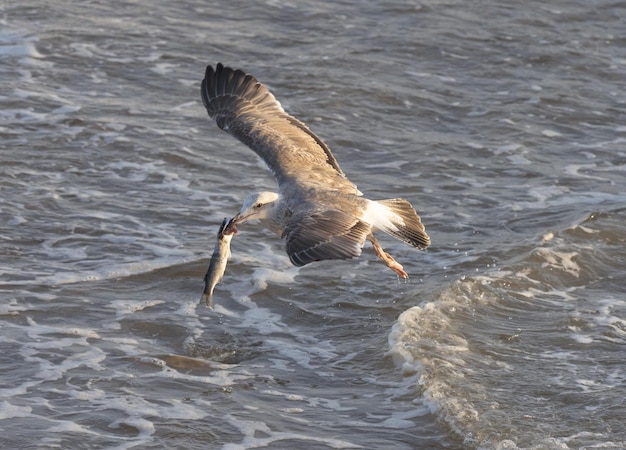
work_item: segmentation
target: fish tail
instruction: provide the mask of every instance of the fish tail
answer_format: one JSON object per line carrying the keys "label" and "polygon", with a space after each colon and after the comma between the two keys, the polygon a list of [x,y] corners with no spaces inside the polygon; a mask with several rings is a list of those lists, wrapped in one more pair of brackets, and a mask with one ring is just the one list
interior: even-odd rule
{"label": "fish tail", "polygon": [[205,276],[205,285],[203,293],[201,300],[205,302],[206,306],[210,309],[213,309],[213,294],[215,283],[212,283],[210,279],[211,270],[214,264],[211,264]]}
{"label": "fish tail", "polygon": [[213,296],[212,292],[208,293],[205,292],[202,296],[202,301],[204,301],[204,302],[209,309],[213,309]]}

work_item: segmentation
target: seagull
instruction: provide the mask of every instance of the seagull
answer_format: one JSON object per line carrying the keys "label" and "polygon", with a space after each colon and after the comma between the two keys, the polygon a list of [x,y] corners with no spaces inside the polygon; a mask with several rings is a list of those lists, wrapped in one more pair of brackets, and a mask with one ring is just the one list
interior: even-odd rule
{"label": "seagull", "polygon": [[215,67],[208,65],[201,86],[201,96],[209,116],[216,121],[218,127],[230,134],[253,150],[266,164],[275,177],[278,185],[278,192],[257,192],[249,195],[233,219],[233,227],[256,218],[286,241],[286,252],[294,266],[303,266],[315,261],[356,258],[360,256],[366,240],[371,243],[377,256],[401,278],[406,279],[408,275],[397,261],[383,249],[373,233],[380,230],[418,249],[424,249],[430,245],[430,239],[418,214],[407,200],[399,198],[380,200],[368,200],[345,175],[328,146],[302,122],[286,112],[270,91],[253,76],[218,63]]}

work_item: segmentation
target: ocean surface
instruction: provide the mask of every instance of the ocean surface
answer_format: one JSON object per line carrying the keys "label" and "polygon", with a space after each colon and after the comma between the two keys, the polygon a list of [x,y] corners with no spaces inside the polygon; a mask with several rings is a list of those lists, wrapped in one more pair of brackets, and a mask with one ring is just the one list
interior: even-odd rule
{"label": "ocean surface", "polygon": [[[0,448],[17,449],[617,449],[626,446],[626,3],[608,0],[502,1],[489,0],[359,1],[59,1],[27,0],[0,4]],[[403,197],[414,203],[433,241],[423,252],[381,235],[381,242],[411,276],[405,283],[383,265],[367,245],[361,258],[291,267],[281,239],[254,223],[243,225],[232,243],[233,256],[222,284],[216,288],[214,311],[201,304],[202,282],[222,218],[234,215],[249,192],[275,189],[275,180],[255,155],[209,120],[198,93],[206,65],[219,62],[246,70],[268,85],[285,109],[309,125],[331,148],[344,171],[370,199]]]}

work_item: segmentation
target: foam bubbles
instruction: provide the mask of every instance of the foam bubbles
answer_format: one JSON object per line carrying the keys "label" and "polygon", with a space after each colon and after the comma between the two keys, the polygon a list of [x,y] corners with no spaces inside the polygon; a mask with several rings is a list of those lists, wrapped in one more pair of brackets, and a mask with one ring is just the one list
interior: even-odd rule
{"label": "foam bubbles", "polygon": [[28,417],[32,414],[32,408],[29,406],[17,406],[12,404],[7,401],[2,401],[0,404],[0,420],[3,420],[11,418]]}
{"label": "foam bubbles", "polygon": [[264,447],[270,447],[287,444],[291,441],[296,442],[305,442],[311,444],[319,443],[329,447],[338,449],[351,448],[361,448],[361,446],[351,442],[334,438],[326,438],[297,433],[276,431],[264,423],[259,421],[245,420],[229,415],[226,419],[231,426],[239,430],[244,436],[239,443],[232,443],[226,444],[221,448],[224,450],[237,450]]}
{"label": "foam bubbles", "polygon": [[0,45],[0,57],[5,56],[37,58],[43,58],[43,55],[39,52],[37,50],[33,42],[27,42],[27,43],[11,45]]}
{"label": "foam bubbles", "polygon": [[580,273],[580,268],[574,259],[578,256],[578,252],[568,252],[558,251],[548,248],[538,248],[534,253],[546,261],[542,263],[542,268],[549,268],[563,271],[575,277],[578,277]]}

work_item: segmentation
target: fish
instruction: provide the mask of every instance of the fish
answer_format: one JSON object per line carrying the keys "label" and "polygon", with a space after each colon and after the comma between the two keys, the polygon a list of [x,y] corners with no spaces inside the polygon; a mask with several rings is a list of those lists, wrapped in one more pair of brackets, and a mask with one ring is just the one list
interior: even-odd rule
{"label": "fish", "polygon": [[202,299],[206,304],[208,308],[213,309],[213,292],[216,285],[222,281],[226,268],[228,260],[231,255],[230,244],[233,237],[237,233],[237,229],[235,225],[235,221],[231,218],[224,218],[217,234],[217,239],[212,256],[210,261],[209,266],[204,278],[205,286]]}

